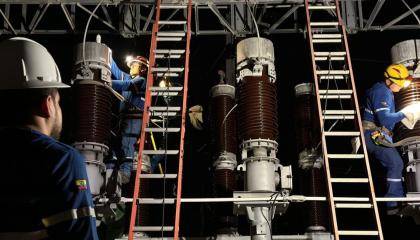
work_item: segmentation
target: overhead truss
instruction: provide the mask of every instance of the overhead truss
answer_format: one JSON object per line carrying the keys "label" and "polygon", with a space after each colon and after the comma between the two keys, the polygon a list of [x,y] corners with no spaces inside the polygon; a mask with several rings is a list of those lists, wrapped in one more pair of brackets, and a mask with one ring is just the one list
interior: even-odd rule
{"label": "overhead truss", "polygon": [[[82,1],[62,0],[0,0],[0,35],[57,34],[78,34],[84,32],[88,18],[92,13],[94,18],[87,33],[118,34],[129,38],[137,36],[150,34],[153,23],[155,1],[149,0],[86,0]],[[196,35],[227,35],[242,36],[256,33],[255,21],[261,34],[299,33],[305,32],[303,0],[264,0],[260,1],[252,0],[247,1],[243,0],[193,0],[193,6],[194,15],[192,33]],[[341,6],[342,16],[349,33],[355,33],[362,31],[405,30],[420,28],[420,20],[416,15],[420,9],[420,3],[412,0],[341,0]],[[182,0],[162,0],[170,4],[183,4]],[[102,2],[98,10],[93,15],[93,9],[100,2]],[[165,16],[165,20],[171,20],[175,13]],[[185,11],[182,9],[177,9],[173,11]]]}

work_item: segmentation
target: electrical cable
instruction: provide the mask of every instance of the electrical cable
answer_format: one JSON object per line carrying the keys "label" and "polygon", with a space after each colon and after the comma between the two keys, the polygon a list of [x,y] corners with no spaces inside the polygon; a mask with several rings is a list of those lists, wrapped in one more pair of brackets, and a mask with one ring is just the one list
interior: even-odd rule
{"label": "electrical cable", "polygon": [[92,18],[95,13],[99,7],[103,2],[105,0],[101,0],[94,9],[91,14],[88,20],[86,25],[84,34],[83,39],[83,46],[82,50],[83,56],[83,61],[85,66],[87,65],[86,62],[85,56],[85,52],[86,44],[85,46],[86,41],[86,37],[89,25]]}

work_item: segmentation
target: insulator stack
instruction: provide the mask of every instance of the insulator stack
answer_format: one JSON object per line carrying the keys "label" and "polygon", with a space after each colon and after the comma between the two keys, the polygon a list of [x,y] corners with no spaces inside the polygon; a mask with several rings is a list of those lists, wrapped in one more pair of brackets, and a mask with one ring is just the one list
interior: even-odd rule
{"label": "insulator stack", "polygon": [[111,50],[104,44],[93,42],[86,42],[85,46],[81,43],[76,48],[76,55],[74,69],[73,88],[76,98],[76,111],[77,115],[76,126],[76,140],[73,145],[85,158],[90,187],[92,194],[96,195],[100,194],[105,182],[105,166],[103,160],[109,149],[112,110],[111,103],[111,93],[108,89],[111,85]]}
{"label": "insulator stack", "polygon": [[[212,104],[214,123],[213,131],[216,142],[216,159],[213,165],[214,167],[214,175],[215,195],[218,197],[233,197],[233,193],[236,185],[235,180],[236,176],[235,169],[237,165],[236,155],[237,151],[236,130],[235,90],[233,86],[225,84],[218,84],[211,89]],[[236,218],[233,214],[233,203],[224,203],[217,206],[215,210],[217,217],[217,230],[218,234],[232,234],[232,232],[236,232]]]}
{"label": "insulator stack", "polygon": [[[216,196],[222,198],[229,198],[233,196],[233,191],[235,190],[236,182],[235,183],[236,173],[229,169],[217,169],[214,173],[214,180],[215,186]],[[222,234],[225,233],[231,233],[236,230],[237,226],[236,227],[237,221],[236,216],[233,216],[233,203],[223,203],[218,205],[216,209],[217,221],[217,232]]]}
{"label": "insulator stack", "polygon": [[[237,168],[246,172],[245,177],[246,181],[245,186],[245,190],[254,194],[258,194],[262,192],[275,192],[280,182],[279,188],[286,195],[291,188],[291,168],[282,166],[276,156],[278,147],[277,139],[278,135],[277,102],[276,83],[276,74],[274,62],[274,47],[272,42],[264,38],[248,38],[238,43],[237,48],[237,60],[238,104],[238,121],[240,146],[242,159],[243,163]],[[251,228],[255,229],[251,237],[252,240],[256,240],[271,239],[270,231],[271,219],[267,219],[270,206],[266,206],[252,207],[252,212],[247,213],[251,223]]]}
{"label": "insulator stack", "polygon": [[[399,111],[411,105],[416,104],[420,104],[420,78],[415,78],[412,82],[407,88],[401,89],[401,91],[397,94],[395,99],[396,101],[396,110]],[[398,139],[405,139],[409,137],[420,136],[420,122],[417,122],[413,129],[411,130],[406,128],[404,125],[400,124],[397,128],[397,134]]]}
{"label": "insulator stack", "polygon": [[[328,219],[327,204],[326,202],[318,201],[311,201],[307,203],[307,205],[309,214],[308,225],[307,231],[325,231],[328,225],[327,220]],[[307,190],[308,196],[325,196],[326,194],[325,182],[324,178],[325,174],[324,173],[323,168],[318,168],[314,167],[305,174],[308,174],[308,179],[309,189]]]}
{"label": "insulator stack", "polygon": [[[320,130],[316,120],[317,115],[315,101],[315,93],[312,83],[303,83],[295,86],[296,105],[295,106],[296,126],[297,146],[299,154],[300,179],[303,186],[303,194],[310,196],[325,196],[326,192],[324,178],[323,166],[321,163],[321,156],[316,148],[320,140]],[[325,227],[327,226],[327,206],[325,202],[311,201],[306,203],[308,213],[309,217],[307,221],[307,231],[326,231]]]}
{"label": "insulator stack", "polygon": [[112,105],[110,91],[103,86],[92,84],[78,84],[74,86],[75,97],[78,99],[77,106],[78,111],[76,136],[77,142],[91,142],[100,143],[105,145],[109,145],[111,122],[111,113],[110,115]]}
{"label": "insulator stack", "polygon": [[236,136],[236,112],[234,108],[235,106],[235,89],[233,86],[225,84],[218,84],[211,89],[212,100],[212,104],[214,111],[215,124],[216,144],[216,151],[220,153],[224,152],[228,152],[236,154],[237,145]]}
{"label": "insulator stack", "polygon": [[252,76],[244,77],[239,86],[239,100],[238,98],[239,106],[239,122],[240,138],[242,141],[252,139],[265,139],[276,140],[278,136],[277,104],[276,86],[270,82],[268,74],[268,68],[266,65],[263,69],[261,78]]}
{"label": "insulator stack", "polygon": [[296,85],[295,88],[296,103],[295,107],[296,125],[296,135],[298,147],[299,152],[305,149],[311,149],[315,147],[318,143],[320,139],[319,134],[319,128],[314,127],[314,125],[317,121],[316,104],[314,92],[312,83],[301,83],[303,84]]}
{"label": "insulator stack", "polygon": [[[410,85],[406,89],[402,89],[396,96],[396,111],[400,111],[406,108],[415,108],[420,105],[420,76],[419,72],[420,54],[420,39],[413,39],[411,40],[407,40],[396,44],[392,47],[391,52],[392,62],[405,65],[414,79]],[[420,165],[418,161],[420,157],[420,123],[418,121],[412,130],[407,129],[404,125],[400,124],[395,128],[394,132],[396,135],[398,141],[402,141],[408,138],[413,139],[417,137],[417,140],[406,142],[402,147],[402,151],[408,162],[405,168],[406,172],[407,197],[416,197],[420,189]]]}

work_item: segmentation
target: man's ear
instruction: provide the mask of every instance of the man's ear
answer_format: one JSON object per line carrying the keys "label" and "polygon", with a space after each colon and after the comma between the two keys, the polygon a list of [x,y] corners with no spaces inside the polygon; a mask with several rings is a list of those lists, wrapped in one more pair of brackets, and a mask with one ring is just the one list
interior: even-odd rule
{"label": "man's ear", "polygon": [[54,114],[54,100],[51,95],[50,95],[43,97],[41,108],[41,113],[40,113],[42,117],[49,118]]}

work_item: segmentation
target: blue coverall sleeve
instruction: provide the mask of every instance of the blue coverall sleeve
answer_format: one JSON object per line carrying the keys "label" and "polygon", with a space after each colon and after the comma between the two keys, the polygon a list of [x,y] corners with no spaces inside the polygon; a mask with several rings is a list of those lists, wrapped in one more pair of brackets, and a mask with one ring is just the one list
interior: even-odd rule
{"label": "blue coverall sleeve", "polygon": [[[46,217],[43,221],[47,228],[49,236],[53,239],[74,239],[95,240],[99,239],[97,234],[96,225],[96,221],[93,208],[93,203],[87,177],[86,167],[83,158],[75,149],[66,154],[54,168],[52,172],[52,179],[54,182],[56,188],[62,193],[57,197],[63,199],[65,204],[56,207],[56,213]],[[77,217],[68,218],[68,212],[77,212]],[[54,216],[61,216],[61,217],[54,219]]]}
{"label": "blue coverall sleeve", "polygon": [[132,83],[132,81],[130,80],[126,81],[118,80],[112,80],[112,88],[117,91],[120,92],[124,91],[128,91]]}
{"label": "blue coverall sleeve", "polygon": [[400,121],[405,118],[405,115],[401,112],[391,112],[391,108],[392,110],[395,103],[394,102],[393,97],[386,93],[382,92],[376,92],[373,96],[372,103],[373,107],[373,111],[376,115],[380,125],[383,126],[393,126]]}
{"label": "blue coverall sleeve", "polygon": [[124,81],[132,79],[131,78],[131,76],[120,69],[115,62],[113,58],[111,64],[111,72],[114,79],[120,80],[124,80]]}

